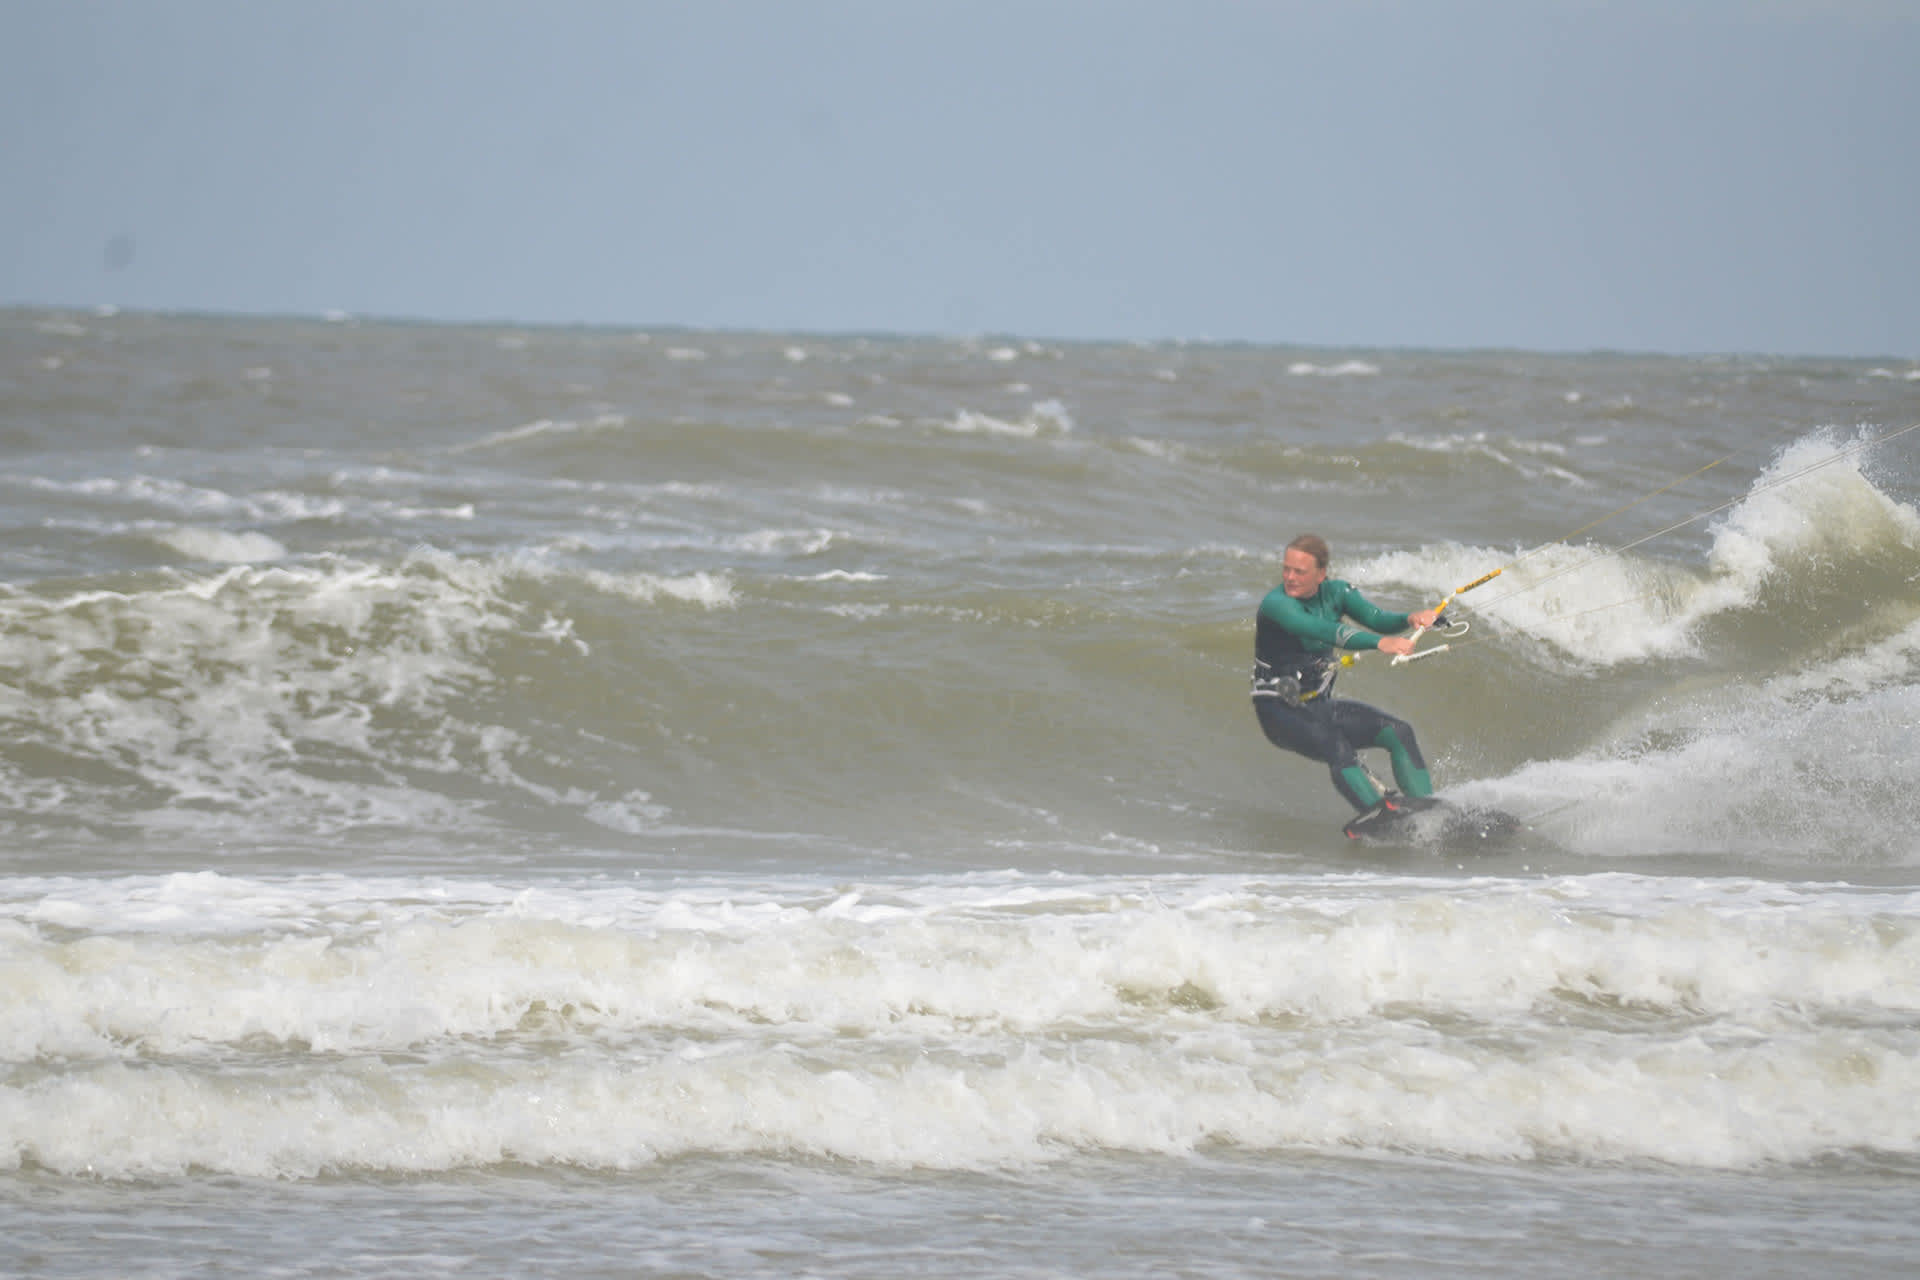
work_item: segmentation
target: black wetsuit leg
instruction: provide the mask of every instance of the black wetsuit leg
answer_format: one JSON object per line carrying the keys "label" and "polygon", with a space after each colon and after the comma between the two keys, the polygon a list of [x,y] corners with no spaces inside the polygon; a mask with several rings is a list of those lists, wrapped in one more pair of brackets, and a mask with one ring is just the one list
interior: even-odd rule
{"label": "black wetsuit leg", "polygon": [[[1401,747],[1394,762],[1397,778],[1409,763],[1424,783],[1426,767],[1410,724],[1370,705],[1348,699],[1325,698],[1290,706],[1278,698],[1255,698],[1252,702],[1264,733],[1275,746],[1327,764],[1334,787],[1358,811],[1365,811],[1380,801],[1380,794],[1360,762],[1357,751],[1363,747]],[[1403,786],[1411,780],[1401,776]]]}

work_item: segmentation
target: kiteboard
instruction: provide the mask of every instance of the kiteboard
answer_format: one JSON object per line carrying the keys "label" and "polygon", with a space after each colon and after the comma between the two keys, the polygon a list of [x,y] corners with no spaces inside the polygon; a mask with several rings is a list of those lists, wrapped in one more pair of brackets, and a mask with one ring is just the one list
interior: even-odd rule
{"label": "kiteboard", "polygon": [[1349,821],[1342,830],[1349,839],[1365,843],[1412,844],[1499,847],[1525,831],[1525,824],[1508,812],[1490,807],[1458,805],[1436,797],[1412,797],[1390,792],[1382,801]]}

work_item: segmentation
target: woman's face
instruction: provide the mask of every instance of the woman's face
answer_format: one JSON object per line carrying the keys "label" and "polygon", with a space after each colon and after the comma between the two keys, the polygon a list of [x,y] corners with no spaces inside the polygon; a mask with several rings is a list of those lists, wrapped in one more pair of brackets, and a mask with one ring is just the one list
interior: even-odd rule
{"label": "woman's face", "polygon": [[1319,565],[1310,553],[1299,549],[1289,549],[1283,557],[1282,584],[1284,590],[1291,598],[1308,599],[1315,595],[1326,578],[1326,570]]}

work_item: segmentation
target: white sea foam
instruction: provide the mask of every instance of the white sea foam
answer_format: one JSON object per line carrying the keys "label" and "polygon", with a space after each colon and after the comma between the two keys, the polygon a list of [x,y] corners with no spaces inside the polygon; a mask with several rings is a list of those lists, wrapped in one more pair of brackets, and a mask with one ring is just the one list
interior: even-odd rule
{"label": "white sea foam", "polygon": [[1380,367],[1369,362],[1358,360],[1350,360],[1332,364],[1320,364],[1304,361],[1293,362],[1288,368],[1289,374],[1295,376],[1330,377],[1368,377],[1378,375],[1381,371]]}
{"label": "white sea foam", "polygon": [[454,446],[451,451],[455,453],[497,447],[503,445],[517,443],[542,436],[575,434],[582,430],[582,424],[576,421],[541,419],[516,427],[492,433],[479,439]]}
{"label": "white sea foam", "polygon": [[767,1044],[680,1042],[646,1055],[585,1050],[504,1070],[496,1064],[413,1066],[352,1056],[310,1072],[219,1073],[180,1064],[96,1063],[0,1091],[0,1156],[63,1172],[118,1178],[173,1175],[196,1169],[263,1177],[311,1177],[330,1172],[418,1173],[515,1163],[627,1170],[679,1155],[755,1153],[846,1160],[885,1167],[990,1168],[1058,1159],[1079,1150],[1187,1154],[1199,1148],[1369,1150],[1500,1160],[1547,1157],[1737,1168],[1859,1150],[1911,1155],[1917,1127],[1904,1101],[1920,1083],[1913,1060],[1870,1032],[1839,1032],[1810,1043],[1695,1036],[1612,1055],[1583,1046],[1515,1059],[1409,1034],[1287,1050],[1246,1035],[1192,1036],[1181,1054],[1115,1039],[1064,1045],[1011,1044],[979,1057],[898,1053],[860,1064]]}
{"label": "white sea foam", "polygon": [[123,504],[197,518],[267,523],[334,519],[348,512],[347,504],[340,499],[276,490],[264,490],[240,496],[171,479],[138,475],[129,477],[95,477],[74,481],[58,481],[36,476],[15,482],[40,491],[84,498],[94,502]]}
{"label": "white sea foam", "polygon": [[1893,635],[1856,651],[1840,654],[1811,667],[1768,679],[1765,688],[1767,698],[1780,702],[1813,697],[1843,699],[1856,697],[1893,684],[1920,686],[1920,599],[1907,604],[1916,613],[1915,621]]}
{"label": "white sea foam", "polygon": [[[526,751],[513,734],[452,708],[457,698],[496,684],[493,650],[511,640],[547,652],[579,651],[570,620],[520,602],[512,585],[527,569],[513,561],[475,561],[422,550],[391,567],[336,557],[184,574],[129,594],[99,590],[51,599],[16,591],[0,597],[0,663],[28,674],[0,690],[0,711],[11,718],[15,736],[76,759],[103,761],[138,778],[143,794],[165,797],[144,819],[151,824],[214,822],[217,812],[254,813],[259,823],[330,829],[351,824],[458,824],[462,806],[388,771],[469,771],[538,796],[549,793],[518,775],[514,760]],[[697,574],[687,578],[606,577],[604,585],[635,597],[675,596],[719,606],[730,596],[726,583]],[[0,787],[39,808],[52,799],[26,779],[0,771]],[[94,791],[94,803],[112,803],[116,788]],[[128,632],[140,636],[137,650],[119,642]]]}
{"label": "white sea foam", "polygon": [[588,803],[584,815],[591,821],[610,830],[632,834],[656,830],[672,813],[667,806],[653,802],[653,797],[645,791],[634,791],[614,800],[595,800]]}
{"label": "white sea foam", "polygon": [[731,574],[701,572],[678,576],[670,576],[640,573],[617,574],[600,571],[588,571],[579,576],[597,590],[634,600],[649,603],[663,598],[697,604],[709,609],[732,608],[739,602]]}
{"label": "white sea foam", "polygon": [[1424,452],[1462,455],[1491,460],[1529,480],[1550,480],[1575,488],[1591,487],[1586,478],[1556,463],[1567,456],[1567,448],[1557,442],[1512,438],[1496,439],[1487,432],[1441,435],[1396,433],[1389,437],[1393,442]]}
{"label": "white sea foam", "polygon": [[479,439],[453,446],[450,452],[459,453],[500,447],[548,436],[566,436],[605,431],[616,431],[627,426],[629,421],[626,415],[615,412],[604,412],[586,420],[564,419],[541,419],[512,428],[492,433]]}
{"label": "white sea foam", "polygon": [[[364,1052],[416,1048],[448,1036],[510,1032],[536,1003],[572,1007],[594,1027],[742,1032],[777,1023],[811,1035],[917,1027],[932,1034],[1119,1024],[1265,1023],[1279,1016],[1339,1024],[1408,1006],[1464,1018],[1529,1020],[1568,999],[1604,1023],[1604,1010],[1732,1019],[1752,1029],[1920,1012],[1920,894],[1830,890],[1754,881],[1686,881],[1603,874],[1538,881],[1335,880],[1291,882],[1222,876],[1109,881],[1008,875],[859,885],[723,880],[653,889],[582,882],[529,885],[327,876],[278,881],[197,873],[116,880],[11,879],[0,884],[11,999],[41,1010],[32,1026],[4,1018],[5,1058],[17,1062],[77,1048],[111,1058],[241,1043],[256,1035]],[[1552,1035],[1557,1013],[1531,1032]]]}
{"label": "white sea foam", "polygon": [[1025,438],[1070,433],[1075,427],[1071,416],[1061,402],[1050,400],[1034,404],[1024,416],[1014,422],[969,410],[962,410],[952,421],[941,424],[948,430],[968,434],[981,434]]}
{"label": "white sea foam", "polygon": [[1905,1103],[1920,1084],[1920,902],[1914,895],[1597,875],[1542,881],[978,878],[860,885],[726,881],[661,888],[319,878],[274,883],[198,875],[157,879],[0,881],[0,1056],[19,1067],[0,1087],[0,1161],[122,1177],[198,1168],[285,1178],[338,1170],[441,1170],[516,1161],[624,1168],[683,1153],[753,1151],[961,1169],[1052,1159],[1078,1149],[1182,1153],[1199,1147],[1377,1149],[1497,1159],[1544,1156],[1734,1167],[1854,1150],[1920,1153],[1920,1117]]}
{"label": "white sea foam", "polygon": [[1438,546],[1385,554],[1355,566],[1353,580],[1364,588],[1381,583],[1410,584],[1440,599],[1506,562],[1502,576],[1456,599],[1454,616],[1467,616],[1489,630],[1497,629],[1504,643],[1533,647],[1540,656],[1606,665],[1695,652],[1692,625],[1697,615],[1677,608],[1695,590],[1699,577],[1679,567],[1582,548],[1554,545],[1535,550],[1518,562],[1512,552],[1478,547]]}
{"label": "white sea foam", "polygon": [[1759,584],[1792,559],[1838,561],[1894,542],[1920,553],[1920,512],[1883,494],[1863,473],[1861,455],[1844,453],[1847,446],[1824,435],[1798,441],[1782,453],[1717,527],[1710,564],[1717,573],[1743,584]]}
{"label": "white sea foam", "polygon": [[1920,718],[1920,691],[1910,685],[1887,687],[1841,701],[1823,697],[1782,699],[1776,691],[1802,683],[1798,676],[1757,688],[1717,689],[1696,698],[1671,697],[1629,712],[1604,745],[1590,753],[1528,765],[1509,778],[1457,788],[1460,799],[1555,814],[1545,825],[1557,841],[1573,851],[1597,857],[1692,852],[1742,860],[1797,860],[1816,855],[1838,874],[1856,866],[1920,866],[1920,800],[1912,785],[1912,733]]}
{"label": "white sea foam", "polygon": [[38,477],[30,477],[25,483],[36,489],[91,499],[114,499],[192,514],[211,515],[248,515],[244,501],[222,491],[194,486],[173,479],[137,475],[129,477],[93,477],[72,481],[59,481]]}
{"label": "white sea foam", "polygon": [[839,537],[832,529],[815,528],[811,529],[766,529],[733,536],[725,540],[725,545],[730,549],[757,556],[778,555],[795,555],[803,557],[820,554],[833,546]]}
{"label": "white sea foam", "polygon": [[189,559],[230,563],[259,563],[280,560],[287,555],[286,547],[275,539],[259,533],[235,533],[216,529],[196,528],[179,528],[157,534],[156,539]]}
{"label": "white sea foam", "polygon": [[1920,510],[1887,496],[1862,473],[1860,457],[1822,435],[1789,446],[1713,524],[1713,541],[1704,565],[1692,566],[1660,558],[1661,540],[1619,551],[1592,545],[1548,544],[1517,555],[1512,550],[1443,546],[1385,554],[1356,568],[1355,581],[1409,583],[1442,597],[1491,569],[1504,566],[1501,577],[1458,599],[1461,611],[1481,613],[1515,642],[1546,645],[1579,663],[1606,666],[1696,653],[1701,623],[1761,607],[1775,582],[1807,565],[1830,565],[1900,547],[1920,556]]}
{"label": "white sea foam", "polygon": [[1178,443],[1137,436],[1129,436],[1124,439],[1124,444],[1129,448],[1146,456],[1167,461],[1178,462],[1184,461],[1189,455],[1191,451]]}

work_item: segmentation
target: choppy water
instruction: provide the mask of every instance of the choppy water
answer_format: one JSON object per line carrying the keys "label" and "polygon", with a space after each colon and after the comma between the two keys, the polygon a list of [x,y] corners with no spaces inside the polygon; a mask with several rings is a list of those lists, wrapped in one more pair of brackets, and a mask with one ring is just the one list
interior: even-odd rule
{"label": "choppy water", "polygon": [[[1920,430],[1920,368],[1909,364],[499,329],[11,311],[0,326],[0,1268],[45,1275],[436,1272],[626,1274],[1534,1274],[1543,1258],[1591,1273],[1898,1274],[1920,1250],[1920,755]],[[1246,703],[1252,613],[1294,532],[1329,537],[1341,572],[1390,607],[1432,602],[1495,567],[1506,572],[1453,607],[1473,628],[1445,654],[1400,668],[1363,658],[1341,686],[1416,723],[1443,791],[1532,821],[1513,847],[1351,848],[1325,771],[1267,746]]]}

